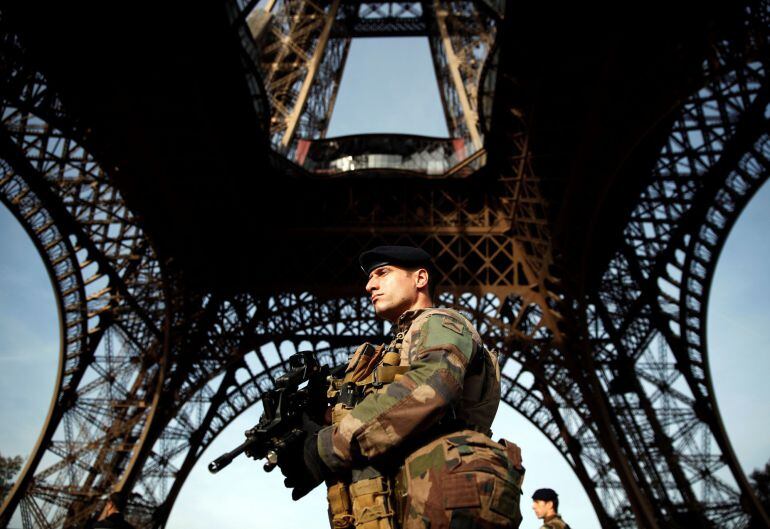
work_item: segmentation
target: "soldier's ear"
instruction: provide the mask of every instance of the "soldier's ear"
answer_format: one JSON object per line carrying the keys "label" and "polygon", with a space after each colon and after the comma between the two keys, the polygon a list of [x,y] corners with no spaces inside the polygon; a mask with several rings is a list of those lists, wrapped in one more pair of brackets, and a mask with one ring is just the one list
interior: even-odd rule
{"label": "soldier's ear", "polygon": [[423,288],[428,285],[429,277],[428,270],[421,268],[416,270],[415,275],[416,273],[415,282],[417,288]]}

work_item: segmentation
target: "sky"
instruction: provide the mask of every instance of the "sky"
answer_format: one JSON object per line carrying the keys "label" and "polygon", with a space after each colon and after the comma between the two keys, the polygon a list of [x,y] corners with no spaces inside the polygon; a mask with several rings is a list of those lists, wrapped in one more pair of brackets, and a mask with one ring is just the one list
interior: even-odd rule
{"label": "sky", "polygon": [[[738,458],[747,472],[764,465],[770,457],[770,384],[765,383],[770,361],[766,350],[770,340],[770,245],[766,244],[770,226],[770,188],[766,187],[753,199],[735,227],[718,262],[709,305],[708,330],[711,369],[720,410]],[[44,421],[52,395],[59,353],[58,318],[50,282],[34,246],[13,216],[0,205],[0,407],[0,454],[28,456]],[[442,136],[447,135],[427,46],[424,39],[366,39],[353,41],[329,136],[368,132],[395,132]],[[292,502],[278,471],[266,475],[260,463],[241,458],[214,477],[205,468],[210,460],[241,442],[244,431],[258,420],[258,412],[252,408],[231,424],[210,446],[191,473],[171,513],[168,529],[232,529],[246,527],[306,529],[327,527],[325,491],[320,487],[298,503]],[[574,528],[595,529],[600,527],[584,491],[557,450],[518,413],[503,404],[493,426],[495,438],[504,437],[521,445],[527,470],[522,503],[523,527],[538,527],[528,499],[536,488],[550,487],[559,491],[562,515]]]}

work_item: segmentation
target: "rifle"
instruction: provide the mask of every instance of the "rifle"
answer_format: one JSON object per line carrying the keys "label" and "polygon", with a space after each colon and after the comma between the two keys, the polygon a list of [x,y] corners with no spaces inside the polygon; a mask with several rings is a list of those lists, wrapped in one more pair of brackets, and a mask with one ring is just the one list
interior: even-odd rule
{"label": "rifle", "polygon": [[278,463],[278,456],[281,451],[305,435],[302,426],[304,414],[322,424],[327,405],[327,397],[326,392],[331,371],[329,367],[320,365],[312,352],[306,351],[294,354],[288,359],[290,370],[275,380],[274,388],[266,392],[261,399],[263,403],[263,412],[257,425],[245,432],[246,440],[234,449],[225,453],[210,463],[207,467],[211,473],[216,473],[231,463],[234,458],[245,452],[248,457],[267,460],[263,468],[269,473]]}

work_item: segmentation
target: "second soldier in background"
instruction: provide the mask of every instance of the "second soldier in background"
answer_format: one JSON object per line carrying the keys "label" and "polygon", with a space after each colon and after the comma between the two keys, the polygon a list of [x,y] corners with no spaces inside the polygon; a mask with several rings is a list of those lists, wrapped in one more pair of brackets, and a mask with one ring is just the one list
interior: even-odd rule
{"label": "second soldier in background", "polygon": [[535,491],[532,497],[533,501],[532,508],[538,518],[544,520],[540,529],[570,529],[570,526],[564,522],[558,512],[558,506],[559,504],[558,495],[553,489],[547,488],[542,488]]}

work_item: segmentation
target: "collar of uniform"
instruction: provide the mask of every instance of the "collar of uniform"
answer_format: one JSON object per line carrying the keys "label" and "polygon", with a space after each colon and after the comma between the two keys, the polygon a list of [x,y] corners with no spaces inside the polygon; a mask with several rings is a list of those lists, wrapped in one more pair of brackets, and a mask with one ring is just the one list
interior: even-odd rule
{"label": "collar of uniform", "polygon": [[429,307],[427,308],[415,309],[404,312],[398,319],[395,326],[396,332],[405,332],[413,320],[422,313],[434,307]]}
{"label": "collar of uniform", "polygon": [[558,513],[554,514],[554,515],[546,517],[543,519],[544,523],[547,523],[555,519],[561,519],[559,514]]}

